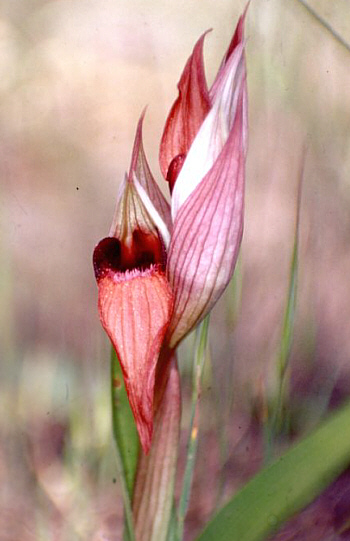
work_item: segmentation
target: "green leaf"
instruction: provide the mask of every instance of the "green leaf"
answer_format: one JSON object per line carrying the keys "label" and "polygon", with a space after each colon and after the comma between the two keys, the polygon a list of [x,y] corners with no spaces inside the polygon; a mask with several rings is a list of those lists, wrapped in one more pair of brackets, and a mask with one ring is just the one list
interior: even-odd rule
{"label": "green leaf", "polygon": [[126,391],[122,371],[119,362],[113,347],[111,352],[112,402],[112,417],[114,437],[122,459],[123,471],[129,494],[130,500],[132,497],[133,487],[136,469],[139,450],[139,440],[134,419],[129,403]]}
{"label": "green leaf", "polygon": [[350,461],[350,402],[334,414],[315,431],[290,450],[270,466],[254,477],[242,490],[237,493],[206,527],[196,541],[256,541],[263,540],[282,523],[313,500],[321,491],[347,467]]}
{"label": "green leaf", "polygon": [[116,446],[116,457],[119,479],[121,487],[124,505],[125,517],[125,533],[124,537],[125,541],[135,541],[131,504],[132,497],[139,450],[139,440],[134,420],[129,403],[124,383],[121,367],[113,347],[111,349],[111,390],[112,412],[112,420],[113,434]]}

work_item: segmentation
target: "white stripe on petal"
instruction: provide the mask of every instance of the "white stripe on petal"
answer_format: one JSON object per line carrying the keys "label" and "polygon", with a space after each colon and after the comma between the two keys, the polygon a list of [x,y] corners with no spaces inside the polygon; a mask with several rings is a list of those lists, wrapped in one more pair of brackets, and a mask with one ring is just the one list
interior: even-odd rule
{"label": "white stripe on petal", "polygon": [[228,138],[235,117],[239,95],[245,82],[244,44],[240,44],[234,51],[223,69],[223,73],[217,83],[213,105],[192,144],[175,184],[172,196],[172,217],[174,221],[179,209],[212,167]]}
{"label": "white stripe on petal", "polygon": [[150,217],[161,235],[165,246],[167,250],[170,243],[170,233],[165,223],[158,212],[144,188],[142,187],[135,174],[134,173],[133,180],[134,186],[138,194]]}

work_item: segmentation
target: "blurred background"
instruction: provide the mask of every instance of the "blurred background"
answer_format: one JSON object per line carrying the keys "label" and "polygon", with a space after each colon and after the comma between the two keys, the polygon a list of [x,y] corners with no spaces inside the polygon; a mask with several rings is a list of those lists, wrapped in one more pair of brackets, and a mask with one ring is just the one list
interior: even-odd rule
{"label": "blurred background", "polygon": [[[113,541],[121,540],[122,510],[111,438],[109,392],[109,343],[98,322],[96,288],[91,261],[94,245],[108,233],[120,182],[129,166],[135,128],[142,109],[148,105],[144,128],[144,145],[154,175],[166,191],[158,166],[158,146],[166,116],[177,94],[176,84],[194,44],[203,31],[212,28],[205,41],[205,61],[208,83],[212,81],[246,1],[242,0],[163,1],[159,0],[4,0],[0,8],[0,412],[0,540]],[[281,439],[281,449],[316,425],[328,409],[339,405],[350,391],[350,51],[297,0],[251,0],[246,22],[250,133],[247,173],[245,233],[236,278],[215,309],[211,322],[211,360],[206,371],[202,399],[202,423],[197,466],[186,533],[190,540],[221,503],[261,467],[264,414],[276,387],[276,359],[279,351],[294,239],[297,187],[304,155],[304,177],[301,207],[297,305],[290,371],[287,430]],[[309,0],[310,6],[350,44],[350,3],[345,0]],[[331,507],[324,504],[322,532],[304,539],[336,539],[350,515],[349,483],[344,484],[346,511],[340,525],[335,523]],[[181,445],[180,472],[185,451],[192,345],[191,338],[182,348],[184,438]],[[303,520],[313,524],[309,514]]]}

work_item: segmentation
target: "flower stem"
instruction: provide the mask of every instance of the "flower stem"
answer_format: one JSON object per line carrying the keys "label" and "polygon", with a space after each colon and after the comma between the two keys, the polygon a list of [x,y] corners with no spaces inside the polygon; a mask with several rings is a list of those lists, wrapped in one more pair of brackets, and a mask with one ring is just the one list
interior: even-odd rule
{"label": "flower stem", "polygon": [[198,441],[199,402],[202,375],[205,361],[208,336],[209,320],[209,314],[198,327],[196,331],[196,336],[194,357],[193,370],[193,378],[191,408],[191,415],[189,431],[189,436],[186,465],[184,475],[182,492],[180,498],[178,512],[177,530],[176,541],[182,541],[183,537],[184,523],[188,507],[192,482]]}

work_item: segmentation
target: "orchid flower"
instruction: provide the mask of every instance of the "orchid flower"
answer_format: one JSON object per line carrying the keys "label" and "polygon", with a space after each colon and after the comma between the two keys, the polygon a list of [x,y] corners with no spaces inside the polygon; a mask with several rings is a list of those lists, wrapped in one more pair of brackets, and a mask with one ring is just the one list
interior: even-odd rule
{"label": "orchid flower", "polygon": [[171,205],[167,202],[152,175],[143,149],[142,134],[143,113],[138,124],[129,172],[124,180],[109,236],[98,243],[94,253],[94,266],[99,292],[99,310],[101,321],[117,353],[124,375],[126,388],[143,449],[147,454],[151,444],[155,403],[156,370],[159,363],[167,363],[178,344],[210,311],[221,295],[232,277],[242,237],[243,217],[245,161],[247,142],[247,97],[243,31],[245,12],[241,17],[213,84],[209,90],[205,78],[203,60],[203,45],[206,33],[201,36],[188,60],[178,85],[179,95],[172,107],[165,126],[160,146],[160,165],[163,176],[169,183],[171,194]]}

